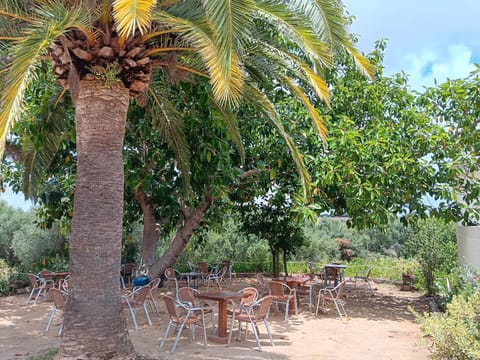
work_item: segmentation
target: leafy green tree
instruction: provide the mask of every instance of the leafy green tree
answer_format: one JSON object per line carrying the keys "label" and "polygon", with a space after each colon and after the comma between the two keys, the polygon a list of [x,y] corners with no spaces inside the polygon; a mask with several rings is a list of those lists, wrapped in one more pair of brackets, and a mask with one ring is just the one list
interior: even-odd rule
{"label": "leafy green tree", "polygon": [[65,237],[61,235],[57,225],[50,229],[40,229],[36,224],[32,213],[30,222],[25,223],[14,235],[11,246],[14,253],[19,260],[23,269],[38,269],[47,268],[50,270],[66,270],[52,265],[56,264],[56,256],[60,259],[65,258],[63,255],[65,252]]}
{"label": "leafy green tree", "polygon": [[452,269],[456,268],[457,257],[456,246],[455,225],[439,219],[432,218],[419,222],[411,239],[406,242],[407,254],[416,258],[420,265],[420,268],[423,276],[424,284],[428,294],[435,294],[434,284],[435,276],[439,274],[448,274]]}
{"label": "leafy green tree", "polygon": [[478,159],[480,155],[480,94],[478,90],[480,85],[480,68],[477,64],[476,70],[463,79],[455,79],[449,80],[444,83],[427,89],[419,99],[419,103],[426,115],[438,122],[444,131],[442,135],[434,138],[436,151],[432,151],[431,162],[437,165],[437,180],[433,197],[440,201],[438,214],[450,220],[459,221],[466,225],[480,224],[480,188]]}
{"label": "leafy green tree", "polygon": [[[192,73],[210,78],[214,100],[226,111],[237,106],[243,97],[263,108],[284,136],[291,151],[297,154],[294,145],[278,121],[276,112],[265,93],[259,89],[257,80],[270,77],[306,104],[319,135],[324,136],[324,128],[320,118],[298,83],[306,84],[319,98],[328,99],[328,89],[316,71],[332,65],[332,59],[338,51],[348,51],[364,69],[369,65],[355,50],[345,33],[342,9],[337,2],[297,1],[179,1],[167,2],[122,0],[108,1],[57,0],[38,2],[4,0],[0,2],[3,58],[0,70],[5,91],[0,96],[0,153],[3,157],[7,134],[21,115],[26,89],[34,83],[36,73],[41,72],[41,64],[47,56],[52,60],[53,70],[61,84],[70,91],[75,107],[76,142],[78,157],[70,252],[71,291],[64,318],[64,332],[58,357],[111,357],[131,359],[136,357],[122,312],[118,273],[120,267],[124,184],[122,150],[128,108],[133,97],[142,97],[148,91],[154,71],[164,71],[172,80],[180,81]],[[298,155],[295,162],[306,190],[308,183],[302,161]],[[271,25],[281,37],[266,37],[262,30]],[[161,95],[150,93],[163,110],[167,102]],[[280,45],[285,39],[298,45],[288,52]],[[103,340],[106,335],[110,339],[107,345]]]}
{"label": "leafy green tree", "polygon": [[294,220],[294,214],[291,213],[287,204],[281,204],[277,203],[276,205],[264,204],[257,204],[243,205],[241,210],[242,218],[241,228],[244,234],[255,235],[262,239],[267,240],[271,252],[272,260],[273,274],[278,275],[280,271],[280,258],[282,255],[282,259],[285,274],[288,275],[287,262],[289,256],[295,254],[297,249],[301,248],[307,242],[302,228],[299,223]]}
{"label": "leafy green tree", "polygon": [[0,257],[6,261],[8,265],[13,266],[19,264],[19,260],[12,248],[12,243],[15,232],[19,230],[25,222],[26,214],[20,210],[16,210],[11,207],[4,201],[0,199]]}

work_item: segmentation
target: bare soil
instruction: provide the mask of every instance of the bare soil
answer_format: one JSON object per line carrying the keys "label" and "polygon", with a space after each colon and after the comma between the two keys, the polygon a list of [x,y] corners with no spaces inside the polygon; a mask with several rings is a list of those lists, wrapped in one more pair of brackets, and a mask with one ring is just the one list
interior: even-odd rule
{"label": "bare soil", "polygon": [[[275,313],[273,305],[269,321],[275,344],[271,346],[263,325],[259,326],[261,337],[263,352],[259,352],[253,335],[250,331],[247,340],[237,341],[233,340],[230,347],[209,342],[206,348],[203,347],[201,332],[197,330],[197,336],[195,342],[190,340],[188,331],[184,331],[174,354],[170,353],[174,338],[172,330],[163,349],[158,347],[168,322],[164,306],[160,298],[161,294],[172,290],[161,288],[156,295],[160,311],[160,317],[150,310],[153,326],[148,325],[144,315],[141,311],[136,314],[140,329],[136,332],[127,312],[126,314],[132,340],[138,354],[147,359],[305,359],[309,359],[413,360],[425,360],[430,358],[427,344],[421,339],[419,328],[409,307],[421,313],[428,310],[428,301],[421,293],[400,291],[399,286],[381,283],[375,283],[375,292],[373,296],[364,284],[354,290],[353,283],[348,283],[345,295],[345,308],[348,314],[347,319],[340,319],[335,309],[331,307],[316,317],[308,308],[308,297],[301,297],[298,315],[290,315],[289,321],[285,323],[283,313]],[[59,346],[60,340],[58,333],[61,322],[61,312],[57,314],[49,332],[44,331],[52,306],[48,300],[37,305],[22,305],[26,298],[25,294],[0,298],[0,360],[27,359],[32,355],[38,354]],[[253,279],[239,279],[227,288],[233,290],[252,285]]]}

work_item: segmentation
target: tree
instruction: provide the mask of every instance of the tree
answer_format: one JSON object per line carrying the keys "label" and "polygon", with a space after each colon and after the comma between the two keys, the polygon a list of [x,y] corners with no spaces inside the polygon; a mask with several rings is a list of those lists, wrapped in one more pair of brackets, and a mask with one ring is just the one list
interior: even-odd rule
{"label": "tree", "polygon": [[295,254],[296,250],[305,244],[306,240],[303,231],[298,222],[293,219],[294,215],[290,212],[288,204],[277,204],[277,206],[271,206],[268,204],[256,204],[244,205],[241,210],[242,217],[241,228],[246,235],[253,235],[257,236],[261,239],[267,240],[272,257],[273,276],[278,276],[280,269],[280,258],[281,254],[285,273],[288,276],[287,261],[290,254]]}
{"label": "tree", "polygon": [[[210,78],[213,98],[226,111],[237,106],[243,97],[264,109],[286,140],[291,152],[298,155],[294,145],[277,119],[275,110],[255,80],[271,77],[305,104],[320,135],[326,135],[321,119],[298,84],[305,83],[321,98],[328,100],[328,92],[323,80],[313,69],[319,70],[332,64],[331,60],[337,51],[348,51],[367,71],[368,63],[355,50],[345,33],[341,9],[336,2],[292,1],[178,1],[157,4],[155,0],[135,1],[54,0],[41,2],[2,0],[0,4],[2,39],[2,83],[5,89],[0,98],[0,156],[4,154],[6,137],[12,126],[20,117],[25,91],[34,81],[43,59],[50,57],[57,80],[71,93],[75,108],[76,140],[78,159],[70,251],[71,288],[64,319],[64,332],[58,357],[136,359],[122,311],[118,275],[120,265],[124,182],[122,151],[128,108],[133,97],[141,98],[149,89],[153,71],[165,71],[172,80],[178,81],[193,73]],[[274,39],[257,30],[257,22],[276,29],[283,35]],[[306,190],[309,182],[301,158],[296,156],[296,164]],[[295,51],[284,51],[278,44],[286,39],[297,44]],[[162,95],[151,93],[162,111]]]}
{"label": "tree", "polygon": [[446,274],[456,267],[457,258],[456,251],[456,246],[455,227],[453,223],[446,222],[440,219],[431,218],[418,223],[413,235],[406,243],[407,251],[418,260],[424,281],[424,285],[428,294],[435,294],[434,282],[435,276],[441,273]]}
{"label": "tree", "polygon": [[476,69],[463,79],[450,79],[443,83],[427,89],[418,100],[427,116],[436,121],[443,131],[442,135],[433,138],[436,151],[432,152],[431,162],[436,164],[438,170],[435,191],[432,195],[435,199],[441,201],[436,215],[449,220],[460,221],[465,225],[480,224],[480,209],[479,204],[480,188],[478,159],[480,155],[480,68],[478,64]]}

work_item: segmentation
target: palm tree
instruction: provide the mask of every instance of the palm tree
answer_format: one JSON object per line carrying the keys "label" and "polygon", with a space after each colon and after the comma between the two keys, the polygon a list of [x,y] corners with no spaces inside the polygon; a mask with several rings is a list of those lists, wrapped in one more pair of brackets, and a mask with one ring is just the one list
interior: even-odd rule
{"label": "palm tree", "polygon": [[[39,85],[34,81],[48,58],[58,82],[71,94],[75,107],[78,164],[75,193],[70,254],[71,291],[64,319],[64,333],[57,358],[101,358],[132,359],[136,357],[121,308],[119,279],[123,199],[123,174],[122,151],[128,106],[133,98],[141,101],[149,90],[153,72],[162,71],[174,82],[190,76],[202,76],[210,79],[213,97],[220,108],[230,112],[244,99],[262,109],[277,127],[293,154],[307,190],[308,178],[300,155],[278,119],[275,109],[261,85],[267,81],[288,91],[306,106],[321,137],[326,137],[326,129],[310,101],[314,95],[328,102],[328,91],[321,75],[322,69],[333,64],[332,59],[339,50],[349,52],[368,75],[372,72],[367,62],[352,46],[345,31],[341,7],[336,0],[163,0],[40,0],[36,1],[0,0],[0,23],[1,35],[0,74],[4,90],[0,98],[0,157],[4,152],[8,133],[21,116],[26,89]],[[158,109],[163,110],[161,94],[150,93]]]}

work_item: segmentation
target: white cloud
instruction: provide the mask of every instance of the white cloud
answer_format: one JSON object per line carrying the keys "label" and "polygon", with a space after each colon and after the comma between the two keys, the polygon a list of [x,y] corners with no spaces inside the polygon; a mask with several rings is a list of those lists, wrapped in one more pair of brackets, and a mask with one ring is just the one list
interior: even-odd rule
{"label": "white cloud", "polygon": [[463,78],[474,69],[473,63],[480,62],[480,44],[478,15],[480,11],[480,0],[456,0],[455,3],[435,0],[392,0],[388,2],[377,0],[344,0],[346,7],[356,18],[350,30],[359,35],[359,48],[366,53],[373,49],[375,41],[384,38],[388,38],[384,61],[386,75],[402,71],[410,75],[410,82],[413,88],[420,90],[425,86],[434,85],[434,78],[439,83],[443,82],[448,78]]}
{"label": "white cloud", "polygon": [[438,50],[424,49],[414,53],[409,53],[403,57],[403,70],[409,75],[410,83],[413,89],[421,90],[425,86],[433,86],[435,80],[439,83],[445,82],[448,78],[453,79],[466,77],[469,73],[475,69],[473,63],[472,50],[468,47],[462,44],[457,44],[448,46],[447,51],[442,52]]}

